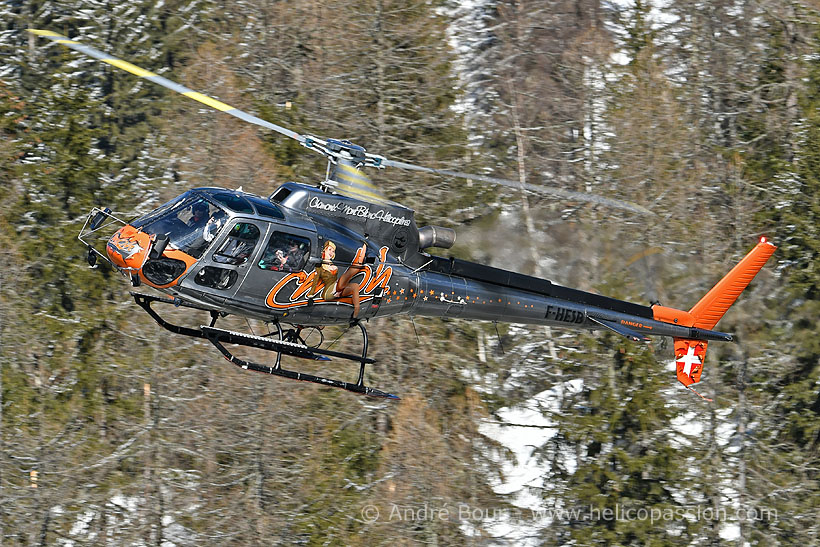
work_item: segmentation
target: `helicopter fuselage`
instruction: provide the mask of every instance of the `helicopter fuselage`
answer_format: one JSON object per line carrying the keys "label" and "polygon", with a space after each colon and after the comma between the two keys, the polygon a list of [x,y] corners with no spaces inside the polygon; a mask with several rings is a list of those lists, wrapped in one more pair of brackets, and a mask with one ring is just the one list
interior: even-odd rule
{"label": "helicopter fuselage", "polygon": [[[322,298],[322,283],[314,281],[324,245],[333,241],[336,251],[333,263],[341,272],[352,265],[357,251],[363,248],[366,259],[350,281],[357,283],[361,307],[357,320],[401,314],[544,325],[594,330],[608,329],[638,340],[649,334],[709,340],[731,338],[723,334],[657,320],[652,308],[557,285],[550,281],[462,260],[429,255],[419,245],[449,245],[453,240],[445,235],[443,244],[428,236],[432,230],[416,228],[413,210],[390,202],[370,203],[298,183],[286,183],[267,199],[242,192],[215,188],[197,188],[130,223],[113,236],[107,246],[109,260],[132,277],[183,301],[220,312],[275,322],[279,321],[307,326],[349,323],[353,308],[351,297]],[[167,245],[152,257],[152,249],[162,237],[169,239]]]}

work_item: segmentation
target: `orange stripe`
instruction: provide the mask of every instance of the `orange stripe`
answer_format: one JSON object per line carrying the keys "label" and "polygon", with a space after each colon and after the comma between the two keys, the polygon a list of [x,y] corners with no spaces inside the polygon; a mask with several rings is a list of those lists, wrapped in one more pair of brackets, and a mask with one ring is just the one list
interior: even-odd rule
{"label": "orange stripe", "polygon": [[182,251],[171,249],[167,249],[163,252],[163,256],[183,261],[186,265],[186,270],[171,282],[165,285],[155,285],[144,277],[142,270],[139,271],[139,276],[142,281],[149,286],[161,289],[169,288],[177,284],[182,277],[188,273],[193,265],[196,264],[197,260]]}

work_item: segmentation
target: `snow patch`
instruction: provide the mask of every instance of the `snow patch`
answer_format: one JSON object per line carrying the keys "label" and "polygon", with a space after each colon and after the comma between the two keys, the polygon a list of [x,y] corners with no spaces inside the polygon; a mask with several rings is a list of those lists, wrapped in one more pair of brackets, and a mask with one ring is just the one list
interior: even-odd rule
{"label": "snow patch", "polygon": [[479,432],[509,450],[514,456],[510,459],[495,455],[495,459],[501,464],[504,479],[493,485],[494,492],[504,495],[513,495],[512,503],[517,507],[529,509],[543,509],[543,501],[529,492],[529,488],[538,488],[542,486],[544,473],[548,470],[534,453],[556,434],[555,423],[548,414],[558,411],[561,401],[566,393],[579,393],[583,387],[583,380],[575,379],[560,384],[537,394],[521,405],[502,408],[496,414],[498,420],[485,420],[479,427]]}
{"label": "snow patch", "polygon": [[[501,467],[503,478],[490,485],[497,494],[509,496],[511,504],[522,511],[520,515],[510,512],[490,516],[482,525],[483,532],[496,539],[512,541],[517,545],[538,545],[538,531],[546,524],[541,520],[526,517],[547,511],[547,505],[540,495],[540,491],[544,486],[544,478],[549,469],[540,459],[537,453],[556,433],[555,423],[550,414],[558,411],[565,394],[578,393],[583,389],[583,379],[574,379],[557,385],[533,396],[522,404],[503,408],[496,412],[496,420],[484,420],[479,427],[479,432],[510,452],[511,456],[501,450],[494,451],[488,456]],[[575,463],[573,454],[565,454],[567,469],[574,469]],[[465,534],[470,535],[470,530],[464,529]]]}

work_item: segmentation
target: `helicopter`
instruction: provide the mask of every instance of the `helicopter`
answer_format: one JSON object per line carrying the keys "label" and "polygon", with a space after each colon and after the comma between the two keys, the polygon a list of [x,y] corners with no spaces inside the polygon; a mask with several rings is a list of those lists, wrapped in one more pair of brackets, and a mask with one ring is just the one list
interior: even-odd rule
{"label": "helicopter", "polygon": [[[453,229],[436,226],[417,227],[413,210],[387,199],[364,172],[363,168],[397,168],[502,185],[537,192],[545,188],[504,179],[416,165],[373,154],[350,141],[305,135],[267,121],[48,29],[28,31],[179,93],[216,110],[291,138],[329,160],[325,179],[315,186],[287,181],[266,198],[243,191],[212,187],[194,188],[134,220],[122,220],[107,208],[93,207],[77,237],[86,247],[91,268],[101,259],[130,279],[134,288],[146,284],[164,295],[131,292],[134,299],[159,325],[173,333],[209,341],[229,362],[243,369],[324,385],[370,396],[398,399],[395,395],[364,384],[365,366],[376,361],[369,356],[366,323],[373,318],[400,315],[437,317],[550,326],[588,330],[607,330],[634,341],[649,342],[649,336],[673,337],[677,380],[688,389],[700,381],[708,342],[734,340],[731,334],[712,330],[777,248],[765,237],[689,311],[654,304],[646,306],[552,283],[548,280],[464,260],[428,254],[428,248],[451,248],[457,235]],[[282,368],[282,355],[315,360],[341,359],[360,364],[355,383]],[[362,354],[339,352],[305,340],[302,330],[333,325],[358,327],[362,336]],[[154,309],[155,303],[209,312],[210,322],[197,328],[172,324]],[[217,319],[230,315],[261,320],[270,326],[270,333],[262,336],[218,328]],[[563,198],[597,203],[647,214],[639,205],[600,196],[557,189],[545,189]],[[275,354],[272,366],[236,357],[225,345],[258,348]],[[122,225],[107,241],[103,253],[88,238],[115,225]]]}

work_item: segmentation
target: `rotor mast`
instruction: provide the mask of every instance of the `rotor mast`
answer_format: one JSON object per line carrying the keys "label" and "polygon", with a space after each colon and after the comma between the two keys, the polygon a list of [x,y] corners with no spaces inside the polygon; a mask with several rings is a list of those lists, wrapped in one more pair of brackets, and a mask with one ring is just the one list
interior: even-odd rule
{"label": "rotor mast", "polygon": [[380,166],[381,161],[375,162],[372,158],[383,159],[380,157],[367,154],[365,148],[346,140],[329,139],[322,141],[314,137],[308,136],[304,144],[307,148],[317,148],[328,160],[326,179],[322,184],[325,188],[347,196],[372,202],[384,203],[389,202],[378,186],[374,185],[369,177],[361,168],[367,165],[372,166]]}

